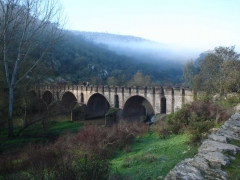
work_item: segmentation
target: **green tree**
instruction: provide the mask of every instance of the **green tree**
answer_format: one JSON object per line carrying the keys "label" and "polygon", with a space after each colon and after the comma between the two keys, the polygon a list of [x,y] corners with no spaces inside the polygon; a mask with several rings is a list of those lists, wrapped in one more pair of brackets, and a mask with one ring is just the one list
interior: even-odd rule
{"label": "green tree", "polygon": [[193,83],[194,77],[196,74],[196,67],[195,69],[193,60],[188,61],[184,66],[183,69],[183,74],[182,78],[184,81],[184,85],[188,87],[193,87]]}
{"label": "green tree", "polygon": [[114,77],[108,77],[107,79],[107,83],[108,85],[117,86],[119,85],[119,81]]}
{"label": "green tree", "polygon": [[197,91],[204,91],[208,93],[218,93],[222,95],[231,92],[235,89],[239,88],[239,82],[240,72],[239,70],[240,66],[240,62],[239,60],[240,54],[234,51],[235,47],[234,46],[228,47],[223,47],[219,46],[221,47],[216,47],[214,51],[213,52],[208,54],[201,62],[200,60],[200,72],[194,78],[194,89]]}
{"label": "green tree", "polygon": [[8,117],[9,137],[13,137],[13,116],[14,94],[17,87],[27,79],[31,78],[32,73],[38,64],[43,60],[50,49],[62,36],[61,26],[61,10],[57,0],[44,0],[46,1],[38,0],[0,0],[0,38],[1,44],[0,51],[5,69],[5,77],[9,93],[9,113]]}
{"label": "green tree", "polygon": [[240,61],[236,59],[230,59],[226,61],[225,61],[222,66],[223,77],[222,90],[224,92],[230,92],[237,91],[239,89],[240,85]]}
{"label": "green tree", "polygon": [[153,83],[150,76],[146,75],[145,77],[139,70],[132,78],[128,83],[129,86],[149,86],[153,85]]}

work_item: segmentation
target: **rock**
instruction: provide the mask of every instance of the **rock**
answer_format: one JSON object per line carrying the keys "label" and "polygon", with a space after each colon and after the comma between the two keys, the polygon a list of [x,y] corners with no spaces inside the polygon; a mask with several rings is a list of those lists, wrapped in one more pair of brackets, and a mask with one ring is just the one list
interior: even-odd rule
{"label": "rock", "polygon": [[179,163],[169,172],[165,178],[165,180],[178,180],[182,179],[187,180],[204,180],[204,179],[201,174],[200,170],[190,165],[189,162],[193,159],[188,159],[184,160]]}
{"label": "rock", "polygon": [[219,169],[209,169],[209,171],[205,172],[206,174],[204,175],[204,179],[211,180],[227,180],[228,178],[228,177],[227,173]]}
{"label": "rock", "polygon": [[210,134],[208,137],[208,139],[220,142],[225,143],[227,143],[229,141],[227,137],[225,136],[213,134]]}
{"label": "rock", "polygon": [[234,120],[229,120],[225,122],[223,126],[224,129],[230,129],[234,131],[234,132],[239,134],[240,132],[240,121]]}
{"label": "rock", "polygon": [[230,164],[230,159],[226,156],[219,152],[209,152],[205,154],[201,153],[198,153],[198,156],[200,156],[207,160],[210,163],[211,167],[217,168],[221,168],[221,165],[225,166]]}
{"label": "rock", "polygon": [[227,121],[223,124],[228,125],[233,125],[239,127],[240,127],[240,121],[234,120],[229,120]]}
{"label": "rock", "polygon": [[221,179],[226,180],[228,176],[227,175],[224,171],[219,171],[216,169],[211,169],[209,165],[208,166],[208,162],[204,157],[200,156],[197,154],[190,163],[193,166],[200,170],[201,174],[202,174],[204,179],[214,179],[218,178]]}
{"label": "rock", "polygon": [[215,133],[217,134],[215,135],[219,135],[227,137],[229,140],[234,140],[232,139],[236,140],[239,140],[240,141],[239,135],[231,130],[225,129],[221,129]]}
{"label": "rock", "polygon": [[190,164],[195,167],[201,170],[202,171],[206,171],[210,169],[210,168],[207,161],[202,157],[197,155],[192,159],[194,160],[190,161]]}
{"label": "rock", "polygon": [[[228,174],[226,172],[219,169],[215,169],[217,170],[214,170],[216,175],[219,176],[220,175],[219,179],[220,178],[224,180],[227,180],[228,178]],[[217,179],[217,178],[216,177],[216,179]]]}
{"label": "rock", "polygon": [[198,151],[200,153],[216,152],[225,152],[233,154],[236,154],[240,149],[239,147],[231,144],[224,143],[218,142],[211,140],[205,140],[199,148]]}
{"label": "rock", "polygon": [[232,115],[230,119],[231,119],[235,120],[240,121],[240,114],[239,113],[235,113],[237,114]]}

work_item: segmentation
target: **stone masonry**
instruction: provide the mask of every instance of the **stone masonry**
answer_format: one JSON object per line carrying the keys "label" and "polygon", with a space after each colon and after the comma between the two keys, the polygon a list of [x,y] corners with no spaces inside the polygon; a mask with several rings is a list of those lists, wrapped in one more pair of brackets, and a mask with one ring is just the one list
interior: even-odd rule
{"label": "stone masonry", "polygon": [[42,98],[45,92],[50,92],[54,100],[61,101],[63,96],[67,91],[73,94],[77,100],[77,103],[87,105],[90,98],[96,93],[100,95],[105,97],[111,107],[117,107],[116,103],[116,97],[118,104],[118,108],[123,109],[124,105],[125,105],[126,101],[135,96],[140,96],[150,103],[155,114],[161,113],[162,114],[168,114],[176,111],[181,108],[183,104],[193,102],[193,91],[187,88],[173,87],[166,86],[160,87],[129,87],[107,86],[92,86],[74,85],[70,86],[66,85],[61,86],[59,85],[49,85],[47,86],[43,86],[33,87],[32,90],[36,93],[39,98]]}

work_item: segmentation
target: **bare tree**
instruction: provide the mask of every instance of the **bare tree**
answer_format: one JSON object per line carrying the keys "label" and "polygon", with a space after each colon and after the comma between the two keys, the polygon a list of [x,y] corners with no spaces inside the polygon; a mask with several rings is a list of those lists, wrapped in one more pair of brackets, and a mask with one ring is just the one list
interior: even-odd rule
{"label": "bare tree", "polygon": [[43,60],[49,49],[61,39],[62,35],[62,10],[58,0],[0,0],[0,50],[1,60],[3,60],[5,69],[5,76],[9,91],[9,115],[8,119],[9,137],[13,137],[13,115],[14,93],[15,89],[19,84],[21,82],[27,78],[38,64]]}

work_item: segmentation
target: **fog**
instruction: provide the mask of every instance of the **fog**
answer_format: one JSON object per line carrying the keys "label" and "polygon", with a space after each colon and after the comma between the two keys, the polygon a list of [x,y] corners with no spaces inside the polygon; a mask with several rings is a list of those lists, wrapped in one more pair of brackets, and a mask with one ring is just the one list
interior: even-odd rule
{"label": "fog", "polygon": [[168,44],[160,43],[152,41],[142,38],[132,36],[128,36],[105,33],[87,32],[78,32],[83,36],[89,41],[91,41],[100,46],[103,44],[107,45],[108,49],[116,52],[117,54],[129,56],[133,57],[138,60],[144,62],[151,62],[155,63],[172,62],[184,63],[189,60],[198,58],[201,52],[202,51],[183,47],[172,44]]}

